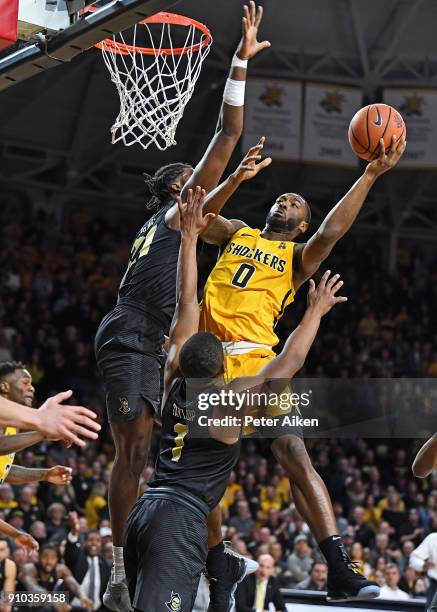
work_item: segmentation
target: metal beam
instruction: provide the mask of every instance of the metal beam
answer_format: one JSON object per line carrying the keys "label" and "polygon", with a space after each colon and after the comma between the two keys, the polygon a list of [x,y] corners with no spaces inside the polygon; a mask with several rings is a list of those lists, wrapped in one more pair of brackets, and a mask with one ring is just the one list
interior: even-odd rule
{"label": "metal beam", "polygon": [[411,25],[411,21],[414,15],[424,2],[424,0],[416,0],[410,7],[407,13],[405,13],[401,22],[397,27],[396,32],[385,51],[378,61],[373,71],[378,75],[388,59],[392,58],[398,44],[404,34],[405,29]]}
{"label": "metal beam", "polygon": [[[363,72],[365,76],[369,73],[370,67],[368,53],[366,44],[364,40],[364,37],[362,25],[362,19],[358,16],[357,0],[348,0],[352,21],[358,49]],[[359,4],[362,6],[361,0],[358,0]]]}

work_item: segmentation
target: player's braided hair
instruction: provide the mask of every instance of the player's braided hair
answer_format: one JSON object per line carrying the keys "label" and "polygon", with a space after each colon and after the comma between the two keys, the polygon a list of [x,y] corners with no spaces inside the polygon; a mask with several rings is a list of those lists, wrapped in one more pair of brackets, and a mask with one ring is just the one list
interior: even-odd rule
{"label": "player's braided hair", "polygon": [[175,182],[186,169],[191,168],[190,164],[180,163],[175,163],[169,164],[158,169],[153,176],[147,173],[143,173],[147,190],[150,196],[146,205],[147,209],[158,210],[164,206],[169,201],[173,198],[173,193],[171,189],[171,184]]}
{"label": "player's braided hair", "polygon": [[24,364],[22,362],[12,361],[5,361],[0,363],[0,380],[1,380],[12,374],[17,370],[21,370],[25,368]]}

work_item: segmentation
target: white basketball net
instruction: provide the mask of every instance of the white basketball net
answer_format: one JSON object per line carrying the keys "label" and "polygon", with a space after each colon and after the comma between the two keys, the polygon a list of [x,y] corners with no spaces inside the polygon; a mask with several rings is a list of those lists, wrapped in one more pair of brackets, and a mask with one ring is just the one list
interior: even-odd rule
{"label": "white basketball net", "polygon": [[[121,140],[127,146],[138,143],[146,150],[153,142],[161,151],[176,144],[175,135],[178,124],[183,115],[185,107],[192,95],[204,60],[209,52],[212,40],[202,47],[206,35],[193,25],[189,26],[182,54],[162,53],[163,48],[174,49],[171,33],[171,23],[151,24],[155,31],[156,41],[156,29],[162,27],[158,45],[154,42],[149,24],[140,23],[134,26],[132,42],[126,43],[122,32],[114,36],[114,44],[101,43],[103,58],[118,92],[120,100],[120,112],[111,130],[113,144]],[[134,49],[141,35],[141,47],[147,38],[147,46],[154,49],[154,55],[148,55]],[[129,47],[121,52],[116,52],[120,43]],[[197,44],[196,50],[191,49]]]}

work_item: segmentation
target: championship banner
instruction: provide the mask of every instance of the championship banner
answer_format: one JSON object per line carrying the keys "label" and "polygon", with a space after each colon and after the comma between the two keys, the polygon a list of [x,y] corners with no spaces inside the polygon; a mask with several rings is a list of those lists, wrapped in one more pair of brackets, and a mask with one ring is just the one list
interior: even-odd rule
{"label": "championship banner", "polygon": [[324,84],[308,83],[305,90],[305,108],[303,153],[302,157],[304,161],[334,164],[353,167],[358,165],[358,158],[351,149],[348,139],[348,127],[353,116],[362,107],[362,91],[358,88]]}
{"label": "championship banner", "polygon": [[301,109],[302,101],[302,83],[275,79],[252,78],[247,80],[245,103],[245,119],[242,145],[244,152],[256,143],[263,134],[267,138],[263,150],[263,155],[270,156],[274,159],[281,159],[292,160],[300,158]]}
{"label": "championship banner", "polygon": [[399,163],[400,166],[409,167],[437,167],[437,149],[436,145],[437,129],[437,90],[391,89],[385,89],[383,96],[384,102],[396,108],[401,114],[406,124],[407,138],[407,147]]}

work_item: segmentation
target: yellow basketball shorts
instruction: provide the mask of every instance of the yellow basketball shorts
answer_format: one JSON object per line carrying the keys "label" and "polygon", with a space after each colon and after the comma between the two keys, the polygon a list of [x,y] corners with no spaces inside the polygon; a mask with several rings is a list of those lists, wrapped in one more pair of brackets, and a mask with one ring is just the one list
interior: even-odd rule
{"label": "yellow basketball shorts", "polygon": [[[226,382],[229,383],[236,378],[245,377],[256,376],[266,364],[273,360],[276,355],[273,351],[266,348],[260,348],[249,352],[240,354],[230,354],[225,351]],[[290,404],[286,405],[282,399],[292,395],[292,387],[288,384],[281,392],[281,403],[278,398],[276,405],[273,397],[274,393],[273,390],[271,400],[262,410],[258,407],[254,407],[246,413],[257,418],[261,416],[272,417],[279,417],[296,411],[296,408]],[[251,425],[243,428],[243,435],[246,436],[253,434],[258,429]],[[282,433],[286,434],[285,429]]]}

